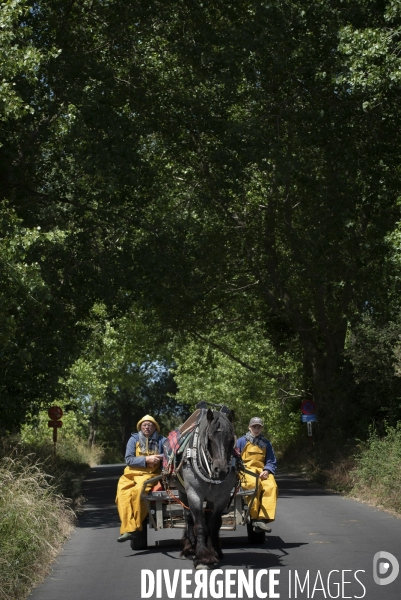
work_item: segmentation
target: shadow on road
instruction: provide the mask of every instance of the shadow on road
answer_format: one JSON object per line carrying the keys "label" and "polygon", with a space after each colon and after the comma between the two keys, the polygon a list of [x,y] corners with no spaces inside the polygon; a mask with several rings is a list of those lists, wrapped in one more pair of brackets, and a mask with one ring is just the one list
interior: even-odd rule
{"label": "shadow on road", "polygon": [[[297,548],[309,544],[306,542],[298,542],[286,543],[278,536],[268,536],[264,544],[253,545],[248,543],[247,536],[234,536],[221,539],[224,556],[222,566],[245,566],[248,568],[270,568],[276,566],[280,566],[282,557],[289,555],[287,551],[293,548]],[[155,543],[157,545],[146,550],[133,552],[127,555],[126,558],[134,558],[141,555],[148,556],[155,554],[159,555],[161,554],[179,561],[187,560],[189,565],[192,561],[182,558],[178,553],[181,547],[181,541],[177,539],[165,539]]]}
{"label": "shadow on road", "polygon": [[279,498],[307,497],[316,496],[323,496],[336,495],[335,492],[331,492],[313,483],[311,483],[295,475],[285,474],[285,473],[277,476],[277,481],[279,489]]}
{"label": "shadow on road", "polygon": [[[254,546],[247,545],[245,553],[245,547],[233,547],[229,552],[226,548],[224,551],[224,557],[221,563],[216,564],[214,568],[244,567],[248,569],[262,569],[277,567],[281,566],[281,560],[286,554],[278,555],[257,551]],[[193,568],[193,562],[189,559],[184,559],[176,552],[172,554],[173,548],[170,550],[166,549],[162,550],[159,548],[146,551],[136,552],[126,556],[129,559],[134,559],[141,555],[149,555],[156,553],[177,561],[177,568]],[[238,553],[239,550],[243,552]]]}
{"label": "shadow on road", "polygon": [[79,516],[78,527],[85,528],[111,528],[119,527],[120,523],[117,508],[114,502],[115,498],[118,480],[124,470],[125,464],[118,464],[116,465],[102,465],[92,468],[83,482],[82,493],[85,499],[83,511]]}

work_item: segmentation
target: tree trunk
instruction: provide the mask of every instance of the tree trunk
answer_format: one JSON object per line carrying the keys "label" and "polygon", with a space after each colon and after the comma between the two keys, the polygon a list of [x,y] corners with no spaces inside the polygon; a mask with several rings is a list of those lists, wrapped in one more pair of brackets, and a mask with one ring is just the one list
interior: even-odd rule
{"label": "tree trunk", "polygon": [[315,327],[308,327],[300,314],[293,313],[293,327],[298,332],[304,351],[304,389],[309,391],[316,404],[316,411],[319,424],[319,429],[327,431],[327,427],[341,427],[341,423],[346,419],[347,396],[349,387],[349,373],[344,361],[344,348],[347,330],[347,322],[344,318],[340,318],[333,324],[334,319],[329,323],[322,309],[320,319]]}
{"label": "tree trunk", "polygon": [[89,428],[88,447],[93,448],[96,442],[97,431],[98,427],[98,403],[94,402],[91,408],[91,414],[89,418]]}
{"label": "tree trunk", "polygon": [[346,326],[340,330],[327,337],[324,350],[316,351],[310,359],[313,376],[313,398],[316,404],[319,428],[327,432],[329,427],[331,431],[335,430],[339,434],[343,434],[347,427],[349,393],[350,387],[349,370],[344,360],[344,349],[346,330]]}

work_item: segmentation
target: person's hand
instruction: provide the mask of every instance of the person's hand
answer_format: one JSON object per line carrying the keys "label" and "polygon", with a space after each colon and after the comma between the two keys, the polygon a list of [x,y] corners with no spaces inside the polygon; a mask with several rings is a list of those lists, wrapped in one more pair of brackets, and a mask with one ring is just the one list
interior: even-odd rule
{"label": "person's hand", "polygon": [[146,466],[151,467],[157,466],[160,462],[160,456],[158,455],[149,455],[151,456],[146,456]]}
{"label": "person's hand", "polygon": [[261,480],[265,480],[269,477],[270,473],[270,472],[266,470],[261,472],[259,477]]}

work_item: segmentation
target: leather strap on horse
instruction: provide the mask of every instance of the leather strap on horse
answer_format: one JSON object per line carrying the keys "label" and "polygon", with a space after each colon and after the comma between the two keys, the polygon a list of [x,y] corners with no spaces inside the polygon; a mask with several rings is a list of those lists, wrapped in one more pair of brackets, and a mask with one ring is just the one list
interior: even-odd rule
{"label": "leather strap on horse", "polygon": [[166,491],[169,497],[175,502],[181,505],[184,509],[189,510],[190,510],[180,499],[175,496],[174,495],[168,487],[166,490]]}
{"label": "leather strap on horse", "polygon": [[[173,501],[181,505],[184,509],[189,510],[191,509],[183,503],[180,499],[173,495],[170,489],[168,488],[167,487],[166,492]],[[205,508],[204,511],[205,512],[211,512],[214,510]]]}
{"label": "leather strap on horse", "polygon": [[210,484],[219,484],[223,482],[229,476],[230,470],[227,471],[227,475],[223,480],[219,479],[215,479],[206,473],[207,467],[205,468],[201,461],[207,460],[206,456],[203,460],[202,454],[198,450],[203,448],[201,448],[201,442],[199,439],[199,423],[193,433],[191,448],[187,450],[187,457],[191,462],[193,468],[197,475],[204,481]]}

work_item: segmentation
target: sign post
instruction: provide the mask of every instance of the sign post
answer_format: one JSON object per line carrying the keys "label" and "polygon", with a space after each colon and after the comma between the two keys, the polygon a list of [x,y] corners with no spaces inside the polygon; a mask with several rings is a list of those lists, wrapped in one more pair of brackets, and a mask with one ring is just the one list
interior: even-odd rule
{"label": "sign post", "polygon": [[304,400],[301,404],[301,409],[302,413],[301,418],[302,422],[307,422],[307,429],[308,437],[310,437],[312,443],[312,433],[313,435],[312,426],[312,422],[317,422],[317,418],[315,413],[316,411],[316,407],[315,403],[311,400]]}
{"label": "sign post", "polygon": [[51,406],[48,411],[48,415],[51,420],[48,421],[48,427],[53,427],[53,433],[54,453],[56,453],[57,433],[58,428],[62,428],[62,421],[60,421],[61,417],[63,416],[63,412],[61,408],[57,406]]}
{"label": "sign post", "polygon": [[311,400],[304,400],[301,404],[301,410],[304,415],[310,415],[315,414],[316,410],[316,403]]}

